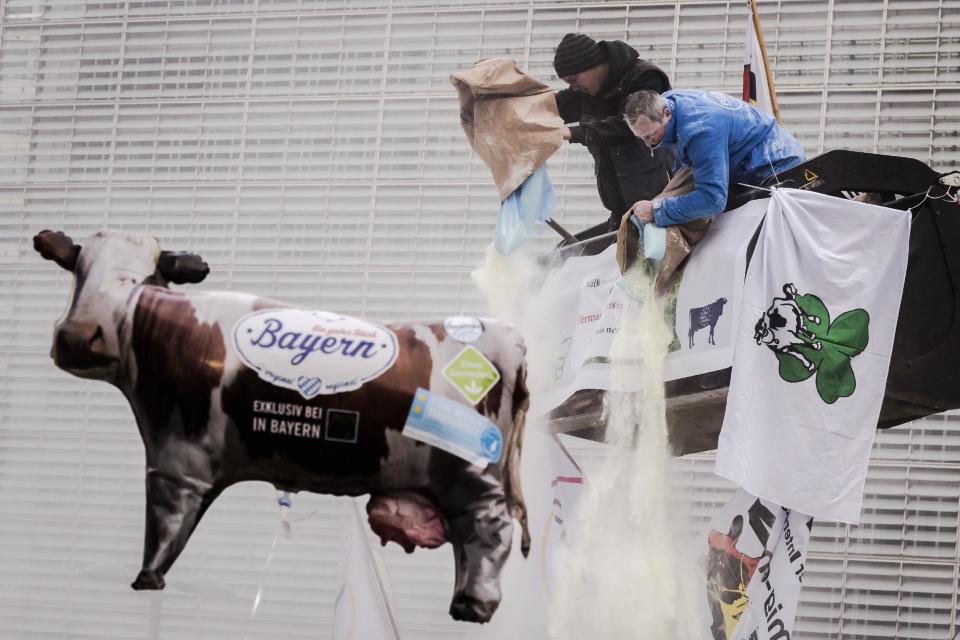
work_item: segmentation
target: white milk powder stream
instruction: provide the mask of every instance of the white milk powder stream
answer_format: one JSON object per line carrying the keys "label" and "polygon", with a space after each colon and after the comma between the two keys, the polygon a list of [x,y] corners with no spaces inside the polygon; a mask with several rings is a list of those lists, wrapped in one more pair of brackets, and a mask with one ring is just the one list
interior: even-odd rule
{"label": "white milk powder stream", "polygon": [[[641,269],[632,269],[620,283],[633,301],[623,306],[618,331],[613,343],[613,389],[623,377],[641,375],[642,385],[638,392],[610,392],[607,399],[607,445],[603,463],[587,468],[585,492],[574,520],[569,523],[567,543],[560,551],[546,624],[533,637],[561,640],[623,640],[633,638],[649,640],[681,640],[698,638],[702,627],[699,617],[704,582],[684,525],[671,513],[667,464],[670,456],[667,438],[663,384],[663,364],[672,336],[657,305],[636,302],[654,299],[651,278]],[[547,352],[535,341],[542,332],[533,302],[536,293],[528,290],[537,270],[522,251],[505,258],[491,249],[485,264],[473,277],[487,296],[491,313],[519,325],[527,341],[532,391],[538,389],[550,364]],[[524,466],[537,452],[524,449]],[[505,597],[523,599],[522,594],[509,594],[505,584]],[[517,627],[529,629],[540,625],[522,624]],[[536,422],[527,428],[545,428]]]}

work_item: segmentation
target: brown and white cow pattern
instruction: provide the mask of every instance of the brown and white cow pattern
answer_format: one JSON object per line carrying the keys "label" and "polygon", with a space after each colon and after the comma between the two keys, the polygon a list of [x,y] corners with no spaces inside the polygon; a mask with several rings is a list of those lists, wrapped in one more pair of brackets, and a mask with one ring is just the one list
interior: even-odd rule
{"label": "brown and white cow pattern", "polygon": [[[263,480],[282,490],[356,496],[369,493],[371,524],[383,541],[394,540],[410,551],[415,545],[435,547],[447,538],[453,545],[456,569],[451,615],[456,619],[484,622],[491,618],[500,601],[499,575],[511,548],[513,517],[521,523],[524,556],[529,546],[525,507],[519,485],[520,448],[528,400],[523,339],[510,324],[483,319],[483,334],[472,343],[497,369],[501,378],[475,408],[499,427],[505,440],[501,460],[484,468],[401,434],[416,388],[465,402],[441,372],[465,345],[446,334],[441,322],[386,325],[397,337],[400,355],[390,369],[353,391],[305,399],[298,392],[266,382],[244,364],[232,343],[231,332],[238,320],[253,311],[291,306],[234,292],[174,292],[166,283],[200,282],[207,273],[206,265],[195,255],[163,252],[155,238],[103,229],[80,246],[61,233],[45,231],[35,236],[35,249],[75,275],[74,291],[66,313],[56,324],[52,355],[58,367],[78,376],[109,381],[124,393],[133,409],[145,447],[147,507],[143,566],[132,586],[136,589],[162,589],[165,576],[208,507],[225,488],[239,481]],[[359,412],[355,443],[252,429],[254,400],[262,406],[296,406]]]}

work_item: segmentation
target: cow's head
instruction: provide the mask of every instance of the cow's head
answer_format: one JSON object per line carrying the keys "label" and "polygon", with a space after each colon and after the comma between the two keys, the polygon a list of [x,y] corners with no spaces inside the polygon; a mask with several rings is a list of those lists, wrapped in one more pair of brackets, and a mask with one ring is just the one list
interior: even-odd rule
{"label": "cow's head", "polygon": [[199,256],[161,251],[159,242],[153,237],[105,229],[97,232],[81,246],[61,232],[42,231],[34,237],[34,248],[42,256],[74,274],[74,286],[68,308],[56,324],[51,355],[58,367],[81,377],[108,379],[115,375],[121,355],[119,331],[126,317],[127,303],[137,286],[143,284],[165,285],[169,283],[201,282],[210,270]]}

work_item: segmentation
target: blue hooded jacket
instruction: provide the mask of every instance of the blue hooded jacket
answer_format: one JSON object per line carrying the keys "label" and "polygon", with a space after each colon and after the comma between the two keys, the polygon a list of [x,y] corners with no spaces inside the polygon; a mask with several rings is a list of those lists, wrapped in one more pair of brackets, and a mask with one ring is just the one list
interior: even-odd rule
{"label": "blue hooded jacket", "polygon": [[768,177],[793,167],[804,161],[804,151],[799,142],[777,123],[773,116],[729,95],[712,91],[684,90],[663,93],[672,114],[661,143],[675,149],[677,169],[683,164],[693,169],[696,190],[689,193],[660,200],[654,207],[654,221],[659,226],[675,225],[723,212],[727,202],[729,185],[740,182],[757,185]]}

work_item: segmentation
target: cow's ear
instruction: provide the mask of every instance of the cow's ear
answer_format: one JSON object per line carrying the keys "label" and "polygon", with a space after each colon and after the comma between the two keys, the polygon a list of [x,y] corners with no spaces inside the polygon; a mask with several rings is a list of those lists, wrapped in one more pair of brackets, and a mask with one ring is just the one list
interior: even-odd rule
{"label": "cow's ear", "polygon": [[75,243],[70,237],[59,231],[44,230],[35,235],[33,241],[35,250],[45,259],[54,261],[65,270],[73,272],[79,255],[82,247]]}
{"label": "cow's ear", "polygon": [[158,260],[157,267],[160,274],[168,281],[176,284],[197,283],[202,282],[209,273],[209,266],[201,257],[195,254],[184,252],[178,252],[162,251]]}

